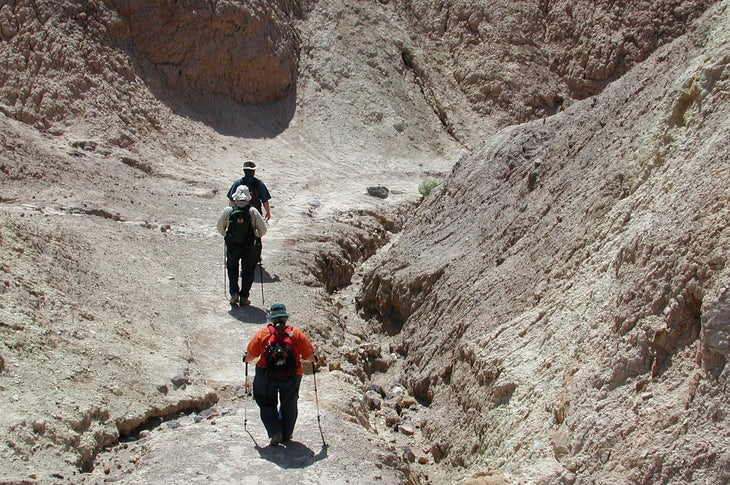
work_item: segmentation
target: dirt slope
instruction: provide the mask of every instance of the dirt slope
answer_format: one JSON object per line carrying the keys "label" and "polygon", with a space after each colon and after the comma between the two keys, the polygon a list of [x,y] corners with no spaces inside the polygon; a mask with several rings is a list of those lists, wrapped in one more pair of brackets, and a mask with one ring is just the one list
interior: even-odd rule
{"label": "dirt slope", "polygon": [[396,245],[368,272],[358,303],[386,323],[381,330],[398,334],[405,365],[403,374],[415,396],[429,404],[424,435],[441,446],[441,461],[471,470],[498,469],[521,474],[528,482],[633,483],[722,483],[728,480],[728,428],[726,420],[728,372],[728,202],[728,59],[729,9],[723,2],[686,35],[663,48],[596,97],[573,105],[560,115],[502,130],[457,164],[450,178],[420,206]]}

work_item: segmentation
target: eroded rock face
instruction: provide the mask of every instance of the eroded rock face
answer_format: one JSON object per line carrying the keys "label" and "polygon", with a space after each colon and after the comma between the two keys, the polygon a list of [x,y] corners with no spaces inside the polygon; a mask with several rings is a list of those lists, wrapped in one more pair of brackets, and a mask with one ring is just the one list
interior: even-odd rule
{"label": "eroded rock face", "polygon": [[167,88],[186,94],[193,92],[229,96],[238,102],[257,104],[279,99],[295,90],[299,46],[287,12],[276,2],[209,1],[173,2],[162,1],[62,2],[22,0],[0,6],[0,108],[6,115],[39,128],[50,128],[54,122],[85,113],[93,119],[113,110],[124,124],[142,123],[160,127],[159,101],[149,92]]}
{"label": "eroded rock face", "polygon": [[[616,2],[605,0],[594,2],[550,1],[501,1],[484,3],[443,0],[415,0],[405,3],[404,8],[422,42],[432,41],[448,49],[454,79],[474,109],[483,115],[497,118],[504,124],[524,121],[553,114],[572,102],[598,93],[638,62],[643,61],[659,46],[677,37],[714,2],[707,0],[653,0],[649,2]],[[434,79],[442,75],[437,66],[429,65],[428,53],[414,57],[412,63]]]}
{"label": "eroded rock face", "polygon": [[399,321],[407,367],[404,372],[411,392],[431,405],[424,432],[445,451],[440,462],[462,467],[522,470],[527,482],[579,481],[653,483],[687,479],[720,483],[727,478],[727,440],[723,433],[727,404],[727,286],[730,276],[723,251],[729,244],[727,147],[730,25],[728,2],[722,2],[685,36],[661,49],[594,98],[577,103],[558,116],[501,130],[456,166],[450,178],[434,190],[407,225],[399,242],[367,276],[359,300],[365,310]]}
{"label": "eroded rock face", "polygon": [[163,0],[151,1],[112,1],[124,22],[115,31],[123,42],[128,42],[152,64],[167,85],[175,89],[227,95],[242,103],[259,104],[278,99],[292,92],[295,86],[298,54],[297,37],[283,9],[276,2],[206,1],[170,2]]}
{"label": "eroded rock face", "polygon": [[626,73],[631,67],[647,58],[657,47],[665,44],[684,33],[692,22],[715,2],[707,0],[654,0],[643,3],[629,2],[622,4],[609,1],[578,3],[567,1],[550,2],[545,11],[547,15],[544,32],[551,71],[559,75],[568,86],[571,97],[581,99],[598,93],[611,81]]}

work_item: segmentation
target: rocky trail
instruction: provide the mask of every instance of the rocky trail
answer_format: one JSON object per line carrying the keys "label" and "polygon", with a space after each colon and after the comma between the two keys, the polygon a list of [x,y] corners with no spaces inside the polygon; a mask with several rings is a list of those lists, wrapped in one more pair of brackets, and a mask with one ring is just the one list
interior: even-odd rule
{"label": "rocky trail", "polygon": [[[224,298],[221,278],[211,278],[195,299],[204,303],[191,318],[187,329],[191,358],[200,377],[216,391],[219,400],[207,409],[183,412],[148,423],[134,435],[97,456],[93,471],[82,478],[84,483],[119,481],[125,483],[269,483],[275,480],[285,483],[399,483],[405,481],[405,463],[419,460],[424,464],[433,461],[411,427],[408,435],[391,431],[382,417],[371,414],[367,408],[361,383],[351,375],[338,371],[329,371],[325,364],[314,376],[309,367],[302,381],[298,420],[293,442],[285,446],[270,446],[255,403],[244,391],[245,368],[241,361],[242,350],[255,331],[266,322],[265,311],[273,301],[285,301],[293,315],[291,321],[307,330],[307,318],[317,318],[313,302],[323,297],[316,288],[307,288],[279,276],[288,263],[276,259],[287,254],[281,247],[286,239],[280,233],[277,222],[272,222],[269,234],[264,239],[265,264],[263,268],[264,282],[262,286],[260,267],[251,294],[252,305],[245,307],[231,307]],[[358,318],[353,299],[358,285],[352,285],[335,295],[340,315],[352,321]],[[286,219],[288,210],[277,205],[280,219]],[[248,368],[248,383],[253,382],[253,362]],[[202,261],[195,262],[203,268],[209,255],[205,254]],[[217,272],[205,272],[211,277]]]}

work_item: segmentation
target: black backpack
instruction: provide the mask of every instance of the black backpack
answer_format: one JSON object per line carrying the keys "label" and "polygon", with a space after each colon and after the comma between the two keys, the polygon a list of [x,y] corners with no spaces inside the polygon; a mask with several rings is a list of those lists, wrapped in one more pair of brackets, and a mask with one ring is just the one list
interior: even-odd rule
{"label": "black backpack", "polygon": [[253,245],[256,238],[253,225],[249,211],[249,206],[242,207],[234,206],[229,216],[229,221],[226,233],[225,242],[238,245]]}
{"label": "black backpack", "polygon": [[246,183],[246,179],[242,177],[241,182],[248,187],[251,198],[249,204],[253,207],[257,209],[262,214],[262,209],[261,196],[259,188],[260,183],[259,179],[253,177],[252,183]]}
{"label": "black backpack", "polygon": [[282,331],[277,330],[272,323],[268,327],[270,334],[263,355],[266,367],[266,376],[273,380],[284,380],[289,379],[295,376],[299,361],[295,345],[290,335],[292,327],[288,326]]}

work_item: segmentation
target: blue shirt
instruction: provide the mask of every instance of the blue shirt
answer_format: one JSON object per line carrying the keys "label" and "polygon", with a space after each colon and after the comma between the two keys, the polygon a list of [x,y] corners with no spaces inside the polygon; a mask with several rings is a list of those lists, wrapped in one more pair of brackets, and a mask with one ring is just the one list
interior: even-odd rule
{"label": "blue shirt", "polygon": [[234,193],[239,186],[244,183],[249,187],[250,192],[258,192],[260,201],[258,205],[251,203],[261,212],[261,204],[270,200],[271,196],[266,186],[262,181],[251,175],[247,175],[236,180],[232,185],[227,194],[228,199],[231,200]]}

